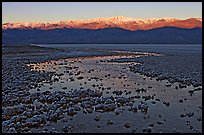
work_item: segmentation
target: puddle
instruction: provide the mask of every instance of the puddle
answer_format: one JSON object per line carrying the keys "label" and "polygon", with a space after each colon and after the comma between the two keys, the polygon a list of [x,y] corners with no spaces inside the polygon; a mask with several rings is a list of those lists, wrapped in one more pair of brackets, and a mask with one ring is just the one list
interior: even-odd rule
{"label": "puddle", "polygon": [[[103,97],[118,97],[118,95],[114,94],[114,91],[120,91],[124,92],[119,96],[129,98],[135,96],[140,96],[140,98],[133,103],[138,106],[141,101],[146,102],[149,108],[147,113],[140,112],[134,113],[128,110],[128,106],[119,107],[122,111],[121,115],[117,115],[113,112],[106,112],[104,113],[96,112],[85,114],[81,111],[73,117],[65,116],[72,119],[67,122],[58,121],[57,123],[52,123],[51,126],[45,126],[44,128],[32,129],[33,132],[37,132],[41,131],[45,128],[55,127],[60,133],[63,126],[71,124],[76,126],[74,127],[71,132],[133,132],[143,133],[143,129],[151,128],[151,132],[189,132],[195,132],[202,131],[202,124],[197,119],[198,117],[202,117],[202,110],[198,108],[201,106],[202,95],[201,91],[196,92],[191,97],[187,91],[194,89],[193,85],[186,88],[182,88],[175,89],[175,86],[178,86],[178,83],[173,83],[169,88],[165,85],[170,83],[167,80],[157,81],[153,78],[148,77],[135,73],[130,72],[129,67],[130,64],[139,64],[141,63],[123,62],[125,63],[109,62],[105,62],[109,60],[120,58],[129,58],[138,57],[140,56],[129,55],[125,56],[105,56],[87,57],[63,59],[56,61],[52,61],[41,63],[28,65],[34,70],[42,72],[55,72],[55,74],[52,78],[54,82],[50,83],[42,83],[39,88],[32,89],[28,92],[34,93],[39,92],[43,92],[48,90],[52,92],[57,91],[64,91],[70,94],[73,90],[82,89],[91,89],[103,92]],[[180,118],[180,113],[194,112],[195,116]],[[153,99],[145,101],[143,96],[153,96]],[[97,114],[101,117],[100,121],[95,121],[94,119]],[[130,128],[125,128],[124,124],[128,122],[130,123]],[[187,120],[189,120],[194,129],[190,129]],[[106,125],[110,119],[114,123],[111,125]],[[147,91],[139,92],[137,90],[142,88]],[[182,103],[178,102],[181,99],[187,99]],[[163,103],[170,103],[169,106]],[[151,124],[155,125],[153,127],[149,126]],[[158,124],[157,122],[162,122],[162,124]]]}

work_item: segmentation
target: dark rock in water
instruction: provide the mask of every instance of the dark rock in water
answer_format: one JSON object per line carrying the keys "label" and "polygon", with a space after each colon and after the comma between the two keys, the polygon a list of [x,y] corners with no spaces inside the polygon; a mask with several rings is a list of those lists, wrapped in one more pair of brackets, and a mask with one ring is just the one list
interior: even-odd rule
{"label": "dark rock in water", "polygon": [[115,105],[113,104],[107,104],[109,105],[104,105],[104,106],[103,110],[107,112],[114,111],[115,109]]}
{"label": "dark rock in water", "polygon": [[145,101],[152,99],[152,96],[148,95],[149,96],[142,96],[143,99],[145,99]]}
{"label": "dark rock in water", "polygon": [[196,87],[202,86],[202,84],[198,82],[194,82],[193,80],[192,84],[195,88]]}
{"label": "dark rock in water", "polygon": [[43,123],[44,125],[46,123],[46,119],[40,115],[36,115],[31,118],[27,119],[27,122],[35,122],[39,124],[39,125]]}
{"label": "dark rock in water", "polygon": [[181,100],[179,100],[180,103],[184,103],[183,102],[182,98]]}
{"label": "dark rock in water", "polygon": [[74,110],[79,111],[82,109],[78,106],[74,106]]}
{"label": "dark rock in water", "polygon": [[75,75],[71,72],[69,72],[69,74],[70,76]]}
{"label": "dark rock in water", "polygon": [[83,76],[76,77],[78,78],[76,79],[80,80],[84,78]]}
{"label": "dark rock in water", "polygon": [[69,115],[73,117],[73,116],[77,114],[77,113],[73,108],[69,108],[67,111],[67,115]]}
{"label": "dark rock in water", "polygon": [[88,108],[92,106],[94,104],[90,101],[85,101],[81,103],[81,107],[86,108]]}
{"label": "dark rock in water", "polygon": [[124,105],[132,107],[133,106],[133,102],[129,101]]}
{"label": "dark rock in water", "polygon": [[171,87],[171,84],[167,84],[164,86],[168,87]]}
{"label": "dark rock in water", "polygon": [[199,91],[203,89],[200,87],[196,88],[195,87],[194,91]]}
{"label": "dark rock in water", "polygon": [[64,89],[64,90],[68,88],[66,87],[61,88]]}
{"label": "dark rock in water", "polygon": [[91,108],[86,108],[86,110],[88,113],[92,113],[93,111],[93,109]]}
{"label": "dark rock in water", "polygon": [[161,75],[156,78],[157,81],[162,80],[168,79],[166,78],[168,77]]}
{"label": "dark rock in water", "polygon": [[162,125],[163,123],[164,122],[159,122],[161,121],[157,122],[158,125]]}
{"label": "dark rock in water", "polygon": [[19,122],[17,122],[15,126],[16,129],[18,129],[22,127],[22,124]]}
{"label": "dark rock in water", "polygon": [[129,123],[125,123],[124,126],[126,128],[130,128],[131,124]]}
{"label": "dark rock in water", "polygon": [[74,78],[70,78],[70,82],[74,81]]}
{"label": "dark rock in water", "polygon": [[95,111],[104,112],[108,112],[116,110],[114,109],[116,108],[114,104],[98,104],[100,105],[95,106]]}
{"label": "dark rock in water", "polygon": [[187,91],[191,94],[195,94],[193,93],[196,91],[192,90]]}
{"label": "dark rock in water", "polygon": [[63,122],[67,122],[69,120],[67,118],[63,118],[62,121]]}
{"label": "dark rock in water", "polygon": [[178,89],[178,86],[175,86],[175,89]]}
{"label": "dark rock in water", "polygon": [[147,91],[145,90],[147,89],[142,88],[140,88],[135,91],[139,93],[142,92],[142,93]]}
{"label": "dark rock in water", "polygon": [[2,127],[5,127],[9,125],[10,123],[11,125],[11,121],[9,120],[4,121],[2,123]]}
{"label": "dark rock in water", "polygon": [[131,94],[131,91],[127,92],[126,91],[126,95]]}
{"label": "dark rock in water", "polygon": [[119,115],[120,113],[121,112],[117,109],[116,111],[115,109],[115,115]]}
{"label": "dark rock in water", "polygon": [[149,128],[147,129],[143,129],[143,132],[146,133],[151,133],[151,129]]}
{"label": "dark rock in water", "polygon": [[131,107],[131,112],[132,110],[135,114],[136,113],[138,109],[136,105],[134,105]]}
{"label": "dark rock in water", "polygon": [[113,100],[109,98],[109,100],[108,98],[105,102],[105,104],[111,104],[115,102]]}
{"label": "dark rock in water", "polygon": [[12,127],[8,129],[7,133],[17,133],[16,129],[13,127]]}
{"label": "dark rock in water", "polygon": [[87,114],[87,111],[85,110],[82,111],[84,112],[82,113]]}
{"label": "dark rock in water", "polygon": [[185,88],[188,87],[184,84],[179,84],[179,88]]}
{"label": "dark rock in water", "polygon": [[44,95],[50,95],[52,93],[50,91],[46,91],[41,93]]}
{"label": "dark rock in water", "polygon": [[76,76],[80,74],[81,72],[82,71],[78,71],[75,75]]}
{"label": "dark rock in water", "polygon": [[177,81],[174,79],[170,78],[169,81],[171,83],[175,83]]}
{"label": "dark rock in water", "polygon": [[160,99],[155,99],[156,101],[160,101]]}
{"label": "dark rock in water", "polygon": [[141,98],[139,97],[141,96],[137,95],[135,96],[134,97],[134,98],[139,99]]}
{"label": "dark rock in water", "polygon": [[54,82],[58,82],[59,80],[59,78],[55,77],[53,80]]}
{"label": "dark rock in water", "polygon": [[147,108],[149,107],[145,104],[139,104],[138,107],[138,109],[143,110],[149,109]]}
{"label": "dark rock in water", "polygon": [[153,123],[148,125],[151,127],[154,127],[154,124]]}
{"label": "dark rock in water", "polygon": [[194,116],[194,113],[193,112],[189,112],[188,114],[187,112],[187,116],[190,117]]}
{"label": "dark rock in water", "polygon": [[40,91],[39,87],[37,90],[38,91]]}
{"label": "dark rock in water", "polygon": [[16,123],[17,116],[14,116],[10,118],[10,122],[12,123]]}
{"label": "dark rock in water", "polygon": [[111,93],[118,95],[122,95],[123,92],[121,91],[114,91]]}
{"label": "dark rock in water", "polygon": [[66,133],[69,132],[70,128],[70,126],[63,126],[62,130]]}
{"label": "dark rock in water", "polygon": [[132,111],[132,108],[127,107],[129,108],[126,110],[131,111]]}
{"label": "dark rock in water", "polygon": [[118,79],[122,79],[122,76],[119,76]]}
{"label": "dark rock in water", "polygon": [[56,128],[51,128],[50,133],[57,133]]}
{"label": "dark rock in water", "polygon": [[199,121],[202,121],[202,118],[200,117],[196,119]]}
{"label": "dark rock in water", "polygon": [[27,104],[32,104],[33,102],[33,100],[29,97],[23,101]]}
{"label": "dark rock in water", "polygon": [[116,97],[115,99],[117,103],[124,104],[130,101],[128,100],[130,99],[123,97]]}
{"label": "dark rock in water", "polygon": [[148,86],[148,89],[152,88],[152,86]]}
{"label": "dark rock in water", "polygon": [[107,123],[107,125],[112,125],[113,123],[113,121],[109,120]]}
{"label": "dark rock in water", "polygon": [[150,102],[153,104],[156,104],[156,102],[154,101]]}
{"label": "dark rock in water", "polygon": [[59,114],[53,113],[55,114],[51,114],[48,119],[50,121],[57,122],[59,116],[57,115]]}
{"label": "dark rock in water", "polygon": [[170,103],[168,102],[163,102],[164,105],[169,106],[170,106]]}
{"label": "dark rock in water", "polygon": [[46,128],[42,131],[48,132],[48,129]]}
{"label": "dark rock in water", "polygon": [[94,119],[95,121],[99,121],[100,119],[100,118],[97,114],[96,117]]}
{"label": "dark rock in water", "polygon": [[30,129],[27,127],[26,126],[23,130],[23,131],[28,132]]}
{"label": "dark rock in water", "polygon": [[59,76],[63,76],[65,74],[61,73],[59,74],[57,75]]}

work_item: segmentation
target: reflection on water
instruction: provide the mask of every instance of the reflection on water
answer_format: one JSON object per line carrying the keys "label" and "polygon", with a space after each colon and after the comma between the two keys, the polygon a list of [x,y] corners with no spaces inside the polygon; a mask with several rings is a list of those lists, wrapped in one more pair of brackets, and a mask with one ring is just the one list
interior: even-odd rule
{"label": "reflection on water", "polygon": [[[173,132],[177,131],[184,132],[196,132],[190,129],[186,124],[186,120],[189,120],[199,131],[201,128],[201,124],[197,121],[197,117],[181,119],[180,114],[184,112],[192,111],[196,112],[196,116],[202,116],[201,111],[197,109],[201,102],[201,95],[198,91],[194,96],[189,96],[188,90],[194,89],[193,85],[182,89],[175,89],[175,86],[178,86],[178,83],[172,83],[170,88],[165,85],[170,83],[167,80],[157,81],[153,78],[146,77],[142,75],[136,74],[129,71],[129,65],[134,64],[141,64],[139,63],[125,63],[107,62],[110,60],[120,58],[132,58],[136,57],[153,55],[155,54],[147,54],[138,55],[137,53],[133,54],[125,54],[127,55],[86,57],[63,59],[55,61],[51,61],[35,64],[29,64],[28,66],[35,70],[42,72],[53,72],[54,74],[51,82],[45,83],[41,83],[42,86],[38,88],[30,90],[31,93],[36,93],[40,88],[40,92],[48,91],[63,91],[70,93],[75,90],[92,89],[101,91],[104,97],[125,97],[129,98],[134,97],[139,97],[138,99],[131,103],[134,106],[138,106],[141,102],[145,102],[149,107],[146,113],[138,111],[136,114],[127,110],[131,108],[131,106],[122,106],[118,108],[122,113],[119,115],[115,115],[115,112],[102,113],[96,112],[85,114],[81,110],[79,113],[66,123],[60,121],[57,123],[52,123],[50,127],[54,127],[59,130],[65,125],[72,123],[77,127],[71,132],[132,132],[135,130],[142,133],[144,128],[149,128],[148,124],[154,124],[154,127],[150,127],[153,132]],[[131,128],[125,128],[124,124],[128,122],[131,123]],[[180,104],[178,100],[186,98],[187,102]],[[95,121],[94,119],[98,115],[101,117],[100,121]],[[106,121],[113,120],[113,125],[108,125]],[[152,96],[154,99],[145,100],[146,96]],[[115,91],[122,91],[121,95],[114,94]],[[138,90],[144,89],[146,91],[138,92]],[[42,130],[40,129],[33,129],[33,131]],[[168,106],[165,104],[166,102],[171,104]],[[158,121],[164,123],[160,125]],[[156,54],[154,55],[161,56]]]}

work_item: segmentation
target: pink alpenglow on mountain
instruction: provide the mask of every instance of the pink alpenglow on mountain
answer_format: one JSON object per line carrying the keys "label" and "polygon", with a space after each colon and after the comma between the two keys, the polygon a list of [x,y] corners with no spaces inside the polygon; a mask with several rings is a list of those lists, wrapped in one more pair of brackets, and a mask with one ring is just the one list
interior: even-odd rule
{"label": "pink alpenglow on mountain", "polygon": [[14,28],[21,29],[31,29],[35,28],[44,30],[48,30],[58,28],[66,28],[93,29],[114,28],[121,28],[133,31],[138,30],[146,30],[163,27],[168,26],[176,27],[181,28],[202,28],[202,18],[191,18],[184,20],[182,20],[174,18],[154,18],[146,19],[134,18],[130,18],[122,16],[116,16],[118,17],[102,18],[98,18],[87,20],[69,20],[51,23],[24,23],[26,22],[18,23],[6,23],[2,24],[2,29],[16,29]]}

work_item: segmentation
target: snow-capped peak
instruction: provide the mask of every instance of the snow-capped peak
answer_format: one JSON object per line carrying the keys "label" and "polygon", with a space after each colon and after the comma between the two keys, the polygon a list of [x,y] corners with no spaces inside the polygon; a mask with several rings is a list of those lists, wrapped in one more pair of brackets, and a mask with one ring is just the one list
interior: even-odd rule
{"label": "snow-capped peak", "polygon": [[182,20],[174,18],[170,18],[166,17],[162,18],[134,18],[123,16],[115,16],[113,17],[105,17],[97,18],[86,20],[68,20],[57,22],[50,22],[48,23],[44,22],[34,23],[22,22],[10,23],[6,23],[2,24],[2,28],[5,29],[11,29],[15,28],[22,29],[34,28],[43,29],[48,30],[46,29],[63,28],[84,28],[95,29],[104,28],[115,27],[122,28],[130,30],[145,30],[166,26],[173,26],[178,27],[185,28],[202,27],[202,18],[191,18],[189,19],[193,19],[199,23],[192,24],[192,23],[187,25],[188,21],[184,23],[185,22],[181,22]]}

